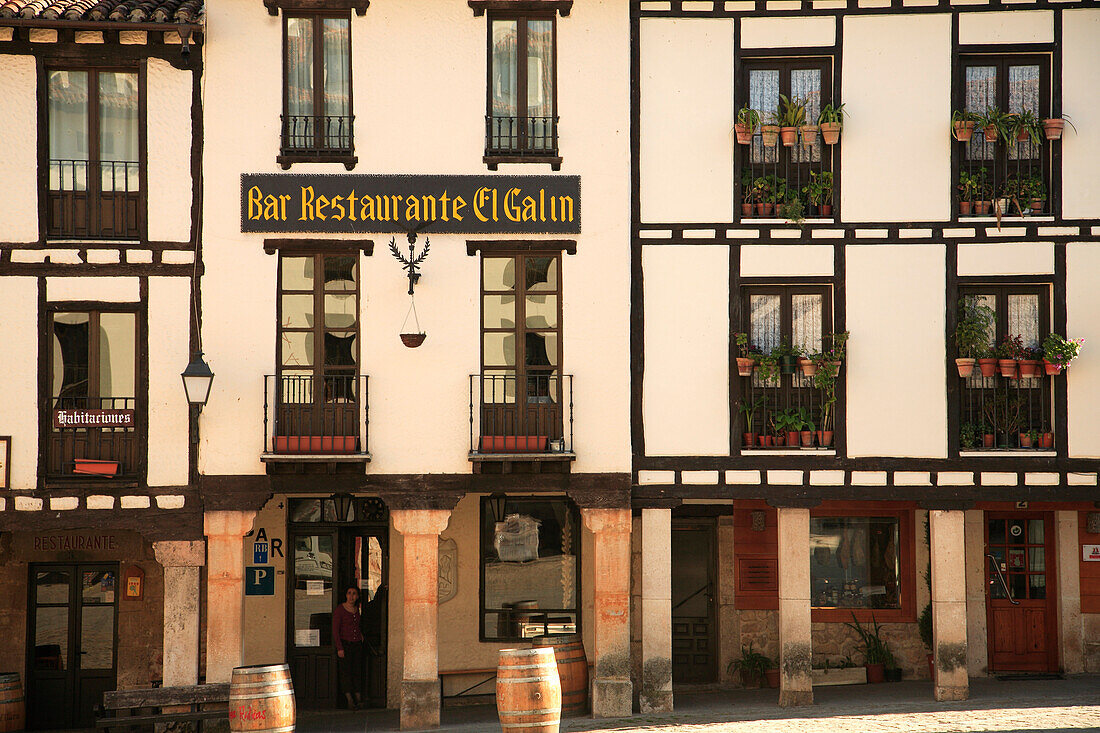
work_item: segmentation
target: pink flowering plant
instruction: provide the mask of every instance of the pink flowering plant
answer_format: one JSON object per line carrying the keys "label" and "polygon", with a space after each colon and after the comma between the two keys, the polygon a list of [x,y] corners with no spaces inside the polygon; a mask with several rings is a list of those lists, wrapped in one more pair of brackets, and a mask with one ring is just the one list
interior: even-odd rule
{"label": "pink flowering plant", "polygon": [[1068,339],[1056,333],[1052,333],[1047,336],[1042,345],[1043,358],[1051,364],[1063,368],[1068,367],[1069,363],[1077,357],[1084,342],[1084,338],[1074,339]]}

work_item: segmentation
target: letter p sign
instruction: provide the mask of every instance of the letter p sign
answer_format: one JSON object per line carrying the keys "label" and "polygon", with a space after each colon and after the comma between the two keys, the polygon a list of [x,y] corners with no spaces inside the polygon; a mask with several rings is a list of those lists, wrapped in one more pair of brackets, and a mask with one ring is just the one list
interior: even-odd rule
{"label": "letter p sign", "polygon": [[245,568],[245,596],[274,596],[274,583],[275,577],[274,568],[270,567],[254,566],[250,566]]}

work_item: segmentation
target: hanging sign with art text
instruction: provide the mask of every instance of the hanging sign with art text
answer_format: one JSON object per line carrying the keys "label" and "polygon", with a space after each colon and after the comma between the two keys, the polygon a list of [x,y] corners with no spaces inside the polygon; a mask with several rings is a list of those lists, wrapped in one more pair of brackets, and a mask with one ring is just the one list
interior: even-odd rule
{"label": "hanging sign with art text", "polygon": [[243,174],[241,178],[241,231],[256,233],[405,233],[415,230],[430,234],[578,234],[581,228],[580,176],[394,175]]}

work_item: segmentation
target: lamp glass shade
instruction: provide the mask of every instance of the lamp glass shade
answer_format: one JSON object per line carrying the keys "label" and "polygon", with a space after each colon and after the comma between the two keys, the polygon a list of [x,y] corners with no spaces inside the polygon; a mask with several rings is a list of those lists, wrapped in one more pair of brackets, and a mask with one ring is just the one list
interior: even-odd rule
{"label": "lamp glass shade", "polygon": [[203,359],[201,352],[195,356],[181,375],[187,399],[190,404],[196,406],[204,406],[208,399],[214,375]]}

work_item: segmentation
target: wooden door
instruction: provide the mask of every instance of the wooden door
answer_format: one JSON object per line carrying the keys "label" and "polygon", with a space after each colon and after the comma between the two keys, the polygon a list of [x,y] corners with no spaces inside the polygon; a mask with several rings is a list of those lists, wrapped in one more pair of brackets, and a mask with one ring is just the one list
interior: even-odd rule
{"label": "wooden door", "polygon": [[[988,557],[984,558],[987,578],[987,615],[989,658],[990,672],[1054,672],[1058,665],[1057,646],[1056,589],[1053,550],[1053,522],[1051,513],[986,513],[986,542]],[[994,563],[1000,568],[1004,584],[995,569]]]}
{"label": "wooden door", "polygon": [[714,618],[715,581],[713,572],[714,552],[714,525],[712,520],[677,520],[672,527],[671,569],[673,681],[677,683],[701,684],[716,682],[716,627]]}
{"label": "wooden door", "polygon": [[332,637],[332,615],[336,605],[335,564],[337,559],[335,530],[317,529],[308,533],[291,532],[290,545],[294,552],[289,564],[290,576],[288,584],[288,657],[297,703],[303,708],[331,707],[336,697],[336,659]]}
{"label": "wooden door", "polygon": [[34,564],[30,570],[28,661],[28,726],[33,729],[82,728],[95,726],[94,707],[102,701],[103,693],[116,688],[116,646],[118,569],[116,564],[88,564],[72,565]]}

